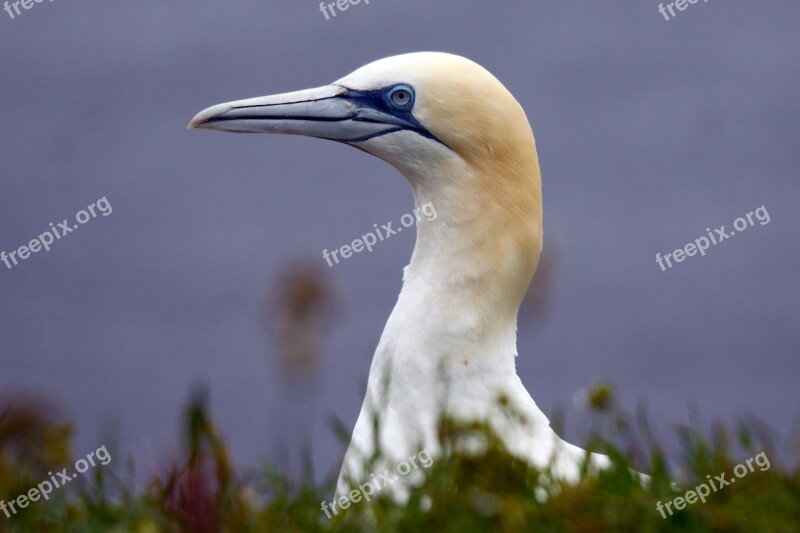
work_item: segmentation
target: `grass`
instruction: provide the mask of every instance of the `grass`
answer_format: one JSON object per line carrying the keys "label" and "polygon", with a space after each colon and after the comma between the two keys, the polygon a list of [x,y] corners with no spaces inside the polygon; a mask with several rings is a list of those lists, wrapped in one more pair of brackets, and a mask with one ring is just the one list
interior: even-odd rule
{"label": "grass", "polygon": [[[32,503],[8,519],[0,512],[0,531],[185,531],[200,532],[225,531],[389,531],[575,531],[800,531],[800,470],[779,464],[768,433],[758,424],[738,424],[732,431],[717,425],[709,438],[696,428],[679,429],[683,455],[677,467],[668,463],[641,415],[635,423],[614,405],[612,388],[604,385],[595,388],[588,398],[594,412],[594,430],[587,446],[612,457],[613,467],[597,475],[585,474],[579,483],[570,485],[552,482],[547,471],[539,471],[509,455],[487,427],[443,421],[438,433],[444,453],[427,468],[425,482],[412,490],[406,503],[398,504],[385,495],[356,503],[328,519],[321,509],[321,501],[332,501],[334,479],[315,485],[296,486],[285,477],[269,469],[253,474],[239,474],[201,399],[192,400],[186,410],[183,431],[186,443],[184,458],[136,490],[131,465],[116,463],[88,470],[86,475],[53,492],[49,500]],[[77,459],[70,453],[71,425],[50,419],[44,406],[18,400],[0,408],[0,499],[9,502]],[[656,507],[721,474],[733,479],[736,465],[761,453],[762,460],[737,481],[708,495],[705,503],[698,501],[663,518]],[[465,437],[482,439],[487,445],[480,454],[461,453],[458,445]],[[631,472],[633,468],[650,473],[653,481],[644,487]]]}

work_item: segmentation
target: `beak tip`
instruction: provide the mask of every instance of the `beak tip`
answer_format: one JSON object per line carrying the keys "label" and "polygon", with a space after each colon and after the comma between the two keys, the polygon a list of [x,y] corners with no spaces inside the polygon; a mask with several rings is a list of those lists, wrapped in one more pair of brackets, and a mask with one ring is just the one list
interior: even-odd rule
{"label": "beak tip", "polygon": [[210,118],[207,113],[204,111],[199,113],[194,117],[192,119],[187,126],[187,130],[204,129],[209,122]]}
{"label": "beak tip", "polygon": [[198,129],[208,129],[207,126],[214,119],[219,117],[228,111],[230,111],[230,107],[226,104],[220,104],[204,109],[195,115],[187,126],[187,130]]}

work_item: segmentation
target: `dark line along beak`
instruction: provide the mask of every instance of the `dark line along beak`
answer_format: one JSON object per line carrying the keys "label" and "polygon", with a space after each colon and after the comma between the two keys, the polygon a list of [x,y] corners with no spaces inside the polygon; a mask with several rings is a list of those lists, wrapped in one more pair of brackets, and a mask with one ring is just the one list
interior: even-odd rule
{"label": "dark line along beak", "polygon": [[295,92],[236,101],[213,106],[198,113],[189,124],[189,129],[203,129],[236,132],[294,134],[346,142],[357,142],[402,129],[420,130],[419,124],[388,113],[371,103],[373,99],[358,91],[351,91],[344,87],[332,85],[323,87]]}

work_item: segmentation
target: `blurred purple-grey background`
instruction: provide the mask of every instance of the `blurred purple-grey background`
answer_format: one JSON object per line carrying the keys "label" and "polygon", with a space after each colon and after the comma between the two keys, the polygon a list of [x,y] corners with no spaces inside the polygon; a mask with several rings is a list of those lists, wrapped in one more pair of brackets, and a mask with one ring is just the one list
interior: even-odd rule
{"label": "blurred purple-grey background", "polygon": [[[615,384],[626,409],[645,403],[656,430],[667,436],[695,405],[705,421],[755,415],[786,436],[798,420],[800,357],[800,209],[800,4],[788,0],[700,2],[667,23],[653,1],[599,2],[374,1],[358,4],[326,22],[317,2],[42,2],[13,20],[0,11],[0,250],[11,251],[105,195],[114,209],[10,270],[0,263],[0,393],[27,391],[50,398],[78,425],[76,454],[96,448],[109,426],[145,470],[164,461],[179,445],[179,417],[194,383],[208,384],[213,412],[240,464],[277,460],[284,445],[296,462],[301,447],[310,448],[319,474],[336,470],[342,447],[329,428],[333,416],[353,428],[373,350],[395,301],[414,237],[407,231],[328,270],[321,250],[335,248],[413,209],[408,185],[392,167],[343,145],[306,138],[186,132],[186,124],[196,112],[217,102],[323,85],[374,59],[409,51],[442,50],[470,57],[492,71],[522,103],[536,133],[543,174],[549,292],[544,312],[520,317],[518,368],[524,382],[544,412],[580,417],[575,393],[602,377]],[[317,374],[294,382],[282,370],[265,308],[279,289],[280,275],[296,261],[318,263],[337,290],[336,317],[325,331]],[[764,204],[771,219],[663,273],[654,259]]]}

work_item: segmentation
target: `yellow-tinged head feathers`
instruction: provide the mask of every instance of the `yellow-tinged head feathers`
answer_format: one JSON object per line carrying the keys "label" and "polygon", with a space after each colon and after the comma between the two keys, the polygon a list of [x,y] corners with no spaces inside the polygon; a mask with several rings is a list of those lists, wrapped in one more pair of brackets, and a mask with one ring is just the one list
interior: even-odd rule
{"label": "yellow-tinged head feathers", "polygon": [[489,72],[478,64],[460,56],[436,52],[419,52],[390,57],[373,62],[334,83],[357,90],[371,90],[403,83],[409,84],[417,90],[413,112],[423,125],[470,163],[488,158],[500,157],[518,147],[532,148],[533,138],[525,113],[510,92]]}

